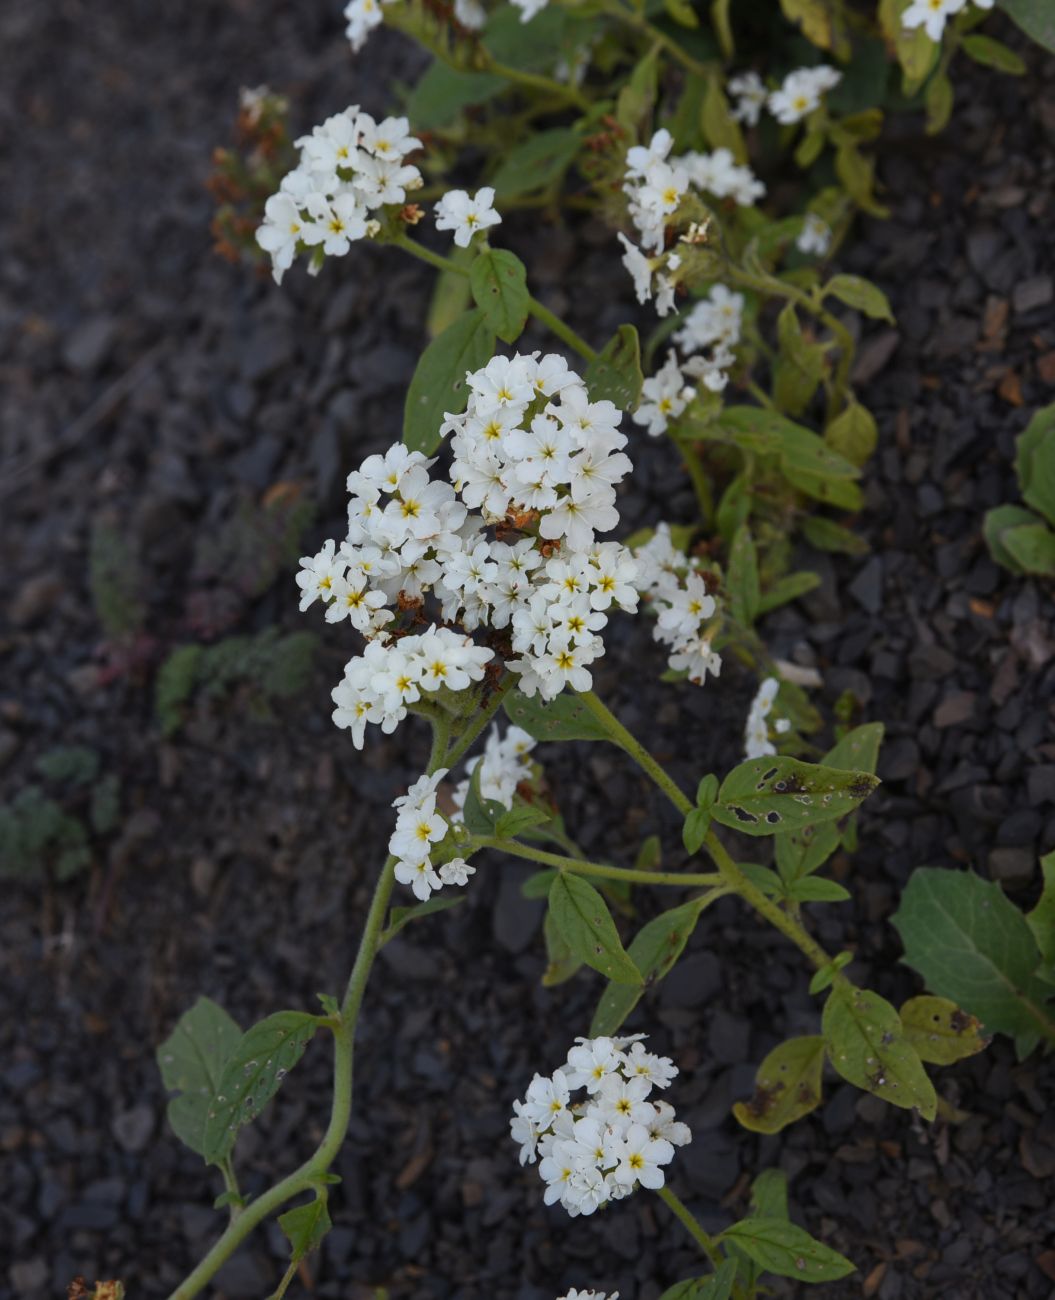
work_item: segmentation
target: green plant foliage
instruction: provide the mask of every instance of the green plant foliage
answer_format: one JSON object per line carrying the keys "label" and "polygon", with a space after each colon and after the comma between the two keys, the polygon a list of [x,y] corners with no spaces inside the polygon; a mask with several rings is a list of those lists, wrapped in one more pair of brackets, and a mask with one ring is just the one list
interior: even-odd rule
{"label": "green plant foliage", "polygon": [[854,1265],[844,1257],[816,1240],[802,1229],[782,1219],[752,1217],[741,1221],[723,1232],[721,1239],[737,1246],[764,1270],[805,1283],[817,1283],[837,1280],[854,1271]]}
{"label": "green plant foliage", "polygon": [[278,1224],[291,1244],[291,1263],[297,1264],[319,1245],[332,1226],[326,1196],[317,1194],[312,1201],[287,1211],[278,1217]]}
{"label": "green plant foliage", "polygon": [[633,411],[639,403],[644,379],[641,367],[640,343],[637,331],[632,325],[623,325],[587,368],[584,378],[592,401],[610,400],[620,411]]}
{"label": "green plant foliage", "polygon": [[576,131],[566,128],[554,128],[533,134],[509,151],[491,179],[491,183],[499,199],[510,199],[541,190],[551,189],[559,183],[579,150],[580,138]]}
{"label": "green plant foliage", "polygon": [[1055,403],[1036,412],[1025,430],[1017,439],[1015,467],[1025,503],[1041,514],[1055,528]]}
{"label": "green plant foliage", "polygon": [[395,937],[410,922],[450,909],[461,904],[464,900],[464,895],[443,894],[435,896],[411,906],[401,907],[397,906],[390,909],[387,928],[382,932],[380,943],[382,946]]}
{"label": "green plant foliage", "polygon": [[1055,990],[1042,979],[1042,957],[1029,922],[1005,896],[1000,886],[968,871],[923,867],[915,870],[891,920],[905,947],[905,962],[919,972],[933,993],[951,1000],[981,1021],[988,1033],[999,1032],[1014,1037],[1021,1056],[1029,1052],[1043,1036],[1055,1042],[1055,1024],[1049,1004]]}
{"label": "green plant foliage", "polygon": [[145,581],[136,553],[124,535],[110,521],[100,518],[93,523],[89,539],[88,569],[89,585],[93,607],[106,637],[112,641],[126,640],[141,632],[146,616],[146,608],[143,596]]}
{"label": "green plant foliage", "polygon": [[1055,15],[1048,0],[998,0],[999,5],[1029,37],[1049,51],[1055,52]]}
{"label": "green plant foliage", "polygon": [[37,759],[36,768],[39,774],[49,780],[74,786],[86,785],[94,781],[99,772],[100,760],[98,752],[86,746],[72,745],[52,748]]}
{"label": "green plant foliage", "polygon": [[723,782],[711,814],[716,820],[750,835],[769,835],[839,818],[857,807],[880,783],[868,772],[851,772],[805,763],[788,757],[778,756],[747,760],[734,769]]}
{"label": "green plant foliage", "polygon": [[749,1101],[734,1103],[733,1114],[742,1126],[754,1132],[775,1133],[812,1111],[820,1104],[822,1071],[825,1058],[825,1039],[819,1035],[793,1038],[781,1044],[766,1056],[756,1074],[754,1093]]}
{"label": "green plant foliage", "polygon": [[584,963],[575,953],[558,926],[551,909],[545,915],[543,929],[547,960],[547,964],[541,980],[544,987],[555,987],[573,977]]}
{"label": "green plant foliage", "polygon": [[925,1119],[934,1120],[938,1099],[919,1055],[907,1038],[896,1009],[875,993],[857,988],[844,981],[833,986],[824,1007],[822,1026],[828,1057],[839,1074],[853,1084],[899,1107],[918,1110]]}
{"label": "green plant foliage", "polygon": [[177,1137],[198,1155],[205,1156],[205,1132],[208,1113],[217,1095],[224,1068],[243,1035],[240,1027],[224,1009],[209,998],[202,996],[178,1021],[170,1036],[157,1048],[156,1057],[165,1088],[178,1094],[169,1101],[167,1111],[169,1122]]}
{"label": "green plant foliage", "polygon": [[623,947],[605,901],[599,892],[581,877],[562,872],[554,880],[549,891],[549,906],[556,925],[572,954],[616,983],[640,986],[643,981],[638,968]]}
{"label": "green plant foliage", "polygon": [[470,273],[470,285],[475,302],[483,314],[488,327],[503,341],[513,344],[523,331],[528,315],[530,297],[526,286],[526,270],[521,260],[507,250],[487,250],[473,261]]}
{"label": "green plant foliage", "polygon": [[587,707],[575,696],[566,692],[547,704],[538,696],[528,698],[518,691],[512,691],[505,699],[503,707],[511,722],[539,741],[586,740],[609,740],[608,735]]}
{"label": "green plant foliage", "polygon": [[947,1065],[983,1051],[989,1041],[982,1035],[980,1021],[962,1011],[951,1000],[923,994],[902,1004],[899,1014],[906,1038],[923,1061],[930,1064]]}
{"label": "green plant foliage", "polygon": [[49,869],[59,882],[67,881],[90,865],[91,853],[85,826],[78,818],[67,813],[59,802],[47,796],[39,786],[29,786],[0,808],[0,879],[33,879]]}
{"label": "green plant foliage", "polygon": [[456,320],[431,342],[422,354],[408,388],[404,412],[403,441],[410,449],[432,456],[441,442],[440,428],[446,413],[457,414],[464,410],[468,399],[466,374],[485,365],[494,353],[495,334],[482,311],[477,307]]}

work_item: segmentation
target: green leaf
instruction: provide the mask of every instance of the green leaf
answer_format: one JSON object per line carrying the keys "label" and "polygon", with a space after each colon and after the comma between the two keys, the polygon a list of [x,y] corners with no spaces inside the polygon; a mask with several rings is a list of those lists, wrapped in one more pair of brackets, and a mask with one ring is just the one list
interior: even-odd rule
{"label": "green leaf", "polygon": [[734,1243],[764,1270],[806,1283],[815,1283],[837,1280],[854,1271],[854,1265],[843,1256],[814,1239],[804,1230],[782,1219],[747,1218],[722,1232],[720,1240]]}
{"label": "green leaf", "polygon": [[659,836],[654,834],[649,836],[642,842],[637,855],[634,866],[636,870],[658,870],[662,863],[662,844]]}
{"label": "green leaf", "polygon": [[516,145],[507,153],[491,181],[498,198],[506,199],[548,188],[557,183],[578,152],[580,139],[576,132],[566,127],[530,133],[524,141]]}
{"label": "green leaf", "polygon": [[851,898],[850,892],[837,882],[822,878],[807,875],[788,886],[786,891],[787,897],[796,902],[837,902],[846,901]]}
{"label": "green leaf", "polygon": [[751,502],[749,479],[745,472],[736,476],[723,493],[716,512],[716,522],[722,539],[729,545],[737,529],[745,523],[750,514]]}
{"label": "green leaf", "polygon": [[636,1005],[646,987],[650,987],[666,976],[678,960],[694,930],[704,906],[703,900],[695,900],[664,912],[643,926],[629,946],[628,953],[640,975],[642,982],[637,988],[622,984],[610,983],[602,995],[588,1031],[591,1037],[610,1036],[616,1032]]}
{"label": "green leaf", "polygon": [[825,359],[824,349],[819,343],[808,341],[803,334],[794,305],[789,301],[781,311],[777,320],[777,333],[779,345],[779,354],[774,370],[774,396],[778,407],[792,415],[799,415],[806,409],[824,373]]}
{"label": "green leaf", "polygon": [[828,447],[822,438],[806,428],[791,421],[784,421],[780,433],[780,457],[785,473],[797,472],[827,479],[855,479],[860,477],[860,468],[845,457]]}
{"label": "green leaf", "polygon": [[1022,59],[1004,44],[990,37],[975,32],[962,36],[961,45],[967,55],[980,64],[1014,75],[1024,75],[1027,66]]}
{"label": "green leaf", "polygon": [[695,808],[686,817],[682,830],[682,838],[685,849],[691,855],[698,853],[703,844],[709,830],[712,818],[709,810],[699,808]]}
{"label": "green leaf", "polygon": [[563,871],[554,881],[550,889],[549,904],[557,927],[574,955],[616,983],[641,986],[643,981],[638,968],[624,949],[606,903],[600,893],[584,879]]}
{"label": "green leaf", "polygon": [[552,69],[556,50],[560,47],[571,17],[562,7],[549,6],[527,23],[522,22],[522,13],[511,5],[502,5],[489,15],[483,37],[483,45],[496,61],[521,70],[547,72]]}
{"label": "green leaf", "polygon": [[536,804],[518,803],[499,817],[494,831],[501,839],[513,839],[527,829],[544,824],[552,820],[551,811]]}
{"label": "green leaf", "polygon": [[509,88],[505,78],[496,74],[458,71],[436,59],[429,67],[413,88],[407,103],[407,114],[415,127],[430,130],[450,125],[465,108],[486,102]]}
{"label": "green leaf", "polygon": [[811,167],[820,155],[826,142],[827,134],[822,128],[815,130],[807,130],[796,147],[794,154],[795,163],[801,169],[806,170]]}
{"label": "green leaf", "polygon": [[841,143],[836,152],[835,165],[837,176],[852,199],[864,210],[880,218],[889,217],[889,210],[878,202],[874,194],[874,182],[875,162],[872,157],[867,157],[860,152],[854,142]]}
{"label": "green leaf", "polygon": [[818,1035],[792,1038],[776,1047],[765,1057],[756,1074],[754,1094],[749,1101],[734,1103],[733,1114],[741,1125],[751,1131],[769,1134],[775,1133],[812,1111],[820,1104],[822,1093],[822,1073],[825,1054],[824,1038]]}
{"label": "green leaf", "polygon": [[724,779],[712,814],[716,820],[750,835],[768,835],[839,818],[856,808],[880,783],[868,772],[847,772],[779,756],[751,759],[739,765]]}
{"label": "green leaf", "polygon": [[735,619],[744,627],[751,627],[759,613],[760,595],[757,553],[752,535],[746,525],[742,525],[735,533],[730,551],[726,585],[730,600],[731,611]]}
{"label": "green leaf", "polygon": [[[472,298],[468,277],[460,271],[445,268],[437,276],[431,296],[426,322],[426,329],[430,339],[434,339],[470,309]],[[454,247],[450,254],[450,259],[467,270],[475,254],[475,249]]]}
{"label": "green leaf", "polygon": [[541,980],[543,987],[554,987],[570,979],[584,963],[575,955],[556,923],[551,909],[545,914],[543,930],[547,956],[547,965]]}
{"label": "green leaf", "polygon": [[866,407],[852,400],[839,415],[829,423],[824,432],[824,441],[837,453],[856,466],[861,467],[869,460],[877,445],[878,433],[874,418]]}
{"label": "green leaf", "polygon": [[841,59],[850,57],[851,51],[843,7],[828,0],[780,0],[781,8],[786,18],[800,26],[805,37],[818,48],[830,51]]}
{"label": "green leaf", "polygon": [[874,722],[860,725],[848,732],[823,758],[824,766],[846,771],[860,771],[875,774],[879,752],[885,733],[884,723]]}
{"label": "green leaf", "polygon": [[317,1196],[310,1202],[296,1207],[278,1216],[278,1224],[291,1244],[291,1262],[297,1263],[318,1246],[332,1226],[325,1196]]}
{"label": "green leaf", "polygon": [[407,924],[418,919],[453,908],[464,901],[464,895],[444,893],[410,906],[400,907],[392,907],[389,913],[388,924],[379,939],[379,946],[383,946],[397,935]]}
{"label": "green leaf", "polygon": [[1029,524],[1006,530],[1001,537],[1001,543],[1012,556],[1023,572],[1047,577],[1055,576],[1055,533],[1043,523]]}
{"label": "green leaf", "polygon": [[711,8],[711,20],[712,26],[718,38],[723,58],[728,61],[733,58],[735,51],[735,44],[730,19],[731,0],[713,0]]}
{"label": "green leaf", "polygon": [[925,131],[929,135],[937,134],[947,126],[951,117],[955,101],[954,89],[951,80],[944,71],[939,70],[931,77],[926,86],[924,99],[927,116]]}
{"label": "green leaf", "polygon": [[1055,15],[1048,0],[998,0],[999,5],[1031,39],[1049,51],[1055,52]]}
{"label": "green leaf", "polygon": [[548,704],[536,696],[530,698],[515,690],[504,699],[503,707],[511,722],[525,730],[535,739],[541,741],[592,740],[609,740],[608,734],[585,705],[573,694],[565,692]]}
{"label": "green leaf", "polygon": [[723,1260],[714,1273],[706,1277],[685,1280],[676,1284],[663,1293],[659,1300],[729,1300],[732,1295],[737,1273],[736,1261],[732,1258]]}
{"label": "green leaf", "polygon": [[1032,932],[1044,964],[1050,966],[1055,964],[1055,851],[1044,856],[1040,861],[1043,880],[1042,894],[1035,906],[1026,916],[1026,920]]}
{"label": "green leaf", "polygon": [[984,517],[983,533],[991,555],[995,562],[1017,574],[1021,574],[1023,570],[1018,561],[1006,547],[1003,540],[1006,534],[1017,527],[1041,524],[1039,518],[1029,510],[1015,505],[1003,505],[987,511]]}
{"label": "green leaf", "polygon": [[870,549],[868,542],[859,535],[827,518],[817,515],[811,515],[803,520],[801,526],[803,534],[808,542],[819,550],[854,555],[866,555]]}
{"label": "green leaf", "polygon": [[475,835],[491,836],[495,834],[498,822],[507,811],[504,805],[498,801],[484,798],[480,789],[482,763],[477,763],[472,772],[463,811],[463,816],[465,827]]}
{"label": "green leaf", "polygon": [[1055,403],[1036,412],[1023,432],[1017,439],[1015,466],[1025,502],[1043,515],[1055,527]]}
{"label": "green leaf", "polygon": [[207,1115],[205,1130],[203,1155],[208,1163],[218,1163],[231,1152],[239,1128],[252,1121],[275,1094],[289,1070],[297,1064],[318,1027],[319,1017],[296,1011],[282,1011],[269,1016],[246,1031],[229,1056]]}
{"label": "green leaf", "polygon": [[906,1001],[898,1011],[906,1038],[924,1062],[940,1065],[947,1065],[980,1052],[988,1045],[988,1040],[982,1035],[980,1022],[972,1016],[962,1011],[951,1000],[929,995],[921,995]]}
{"label": "green leaf", "polygon": [[468,400],[467,374],[485,365],[494,352],[495,336],[481,311],[475,308],[458,319],[428,345],[420,358],[408,389],[404,412],[403,443],[412,449],[431,456],[441,444],[440,428],[446,413],[457,414],[464,410]]}
{"label": "green leaf", "polygon": [[837,274],[823,287],[822,297],[833,296],[845,304],[874,319],[881,319],[894,324],[895,320],[887,297],[878,287],[866,279],[851,274]]}
{"label": "green leaf", "polygon": [[699,26],[699,20],[692,7],[691,0],[663,0],[665,10],[673,20],[681,26],[688,28],[695,28]]}
{"label": "green leaf", "polygon": [[808,990],[811,995],[817,995],[831,985],[836,975],[852,961],[853,954],[844,950],[825,966],[815,972],[809,983]]}
{"label": "green leaf", "polygon": [[523,331],[529,312],[529,295],[526,282],[526,270],[522,262],[512,253],[502,248],[485,251],[473,261],[470,272],[470,284],[473,297],[484,316],[488,326],[499,338],[508,343],[514,343]]}
{"label": "green leaf", "polygon": [[924,28],[905,29],[900,18],[912,0],[881,0],[878,13],[881,26],[889,44],[893,46],[903,73],[902,90],[906,98],[912,98],[921,87],[938,61],[942,44],[933,41],[928,37]]}
{"label": "green leaf", "polygon": [[778,834],[773,838],[778,870],[786,887],[819,869],[839,846],[840,834],[837,825],[832,821],[816,827],[808,825],[793,833]]}
{"label": "green leaf", "polygon": [[204,1155],[206,1120],[227,1061],[239,1042],[243,1031],[225,1010],[209,998],[202,996],[179,1020],[170,1036],[157,1048],[156,1057],[165,1087],[181,1094],[169,1101],[167,1113],[170,1124],[178,1138],[198,1155]]}
{"label": "green leaf", "polygon": [[523,882],[521,886],[521,895],[527,899],[537,899],[548,898],[550,889],[559,872],[553,869],[548,869],[535,873]]}
{"label": "green leaf", "polygon": [[819,574],[809,571],[799,571],[780,577],[760,596],[758,610],[759,614],[764,614],[797,599],[818,587],[822,582]]}
{"label": "green leaf", "polygon": [[1052,994],[1036,975],[1041,957],[1029,923],[995,883],[986,881],[970,871],[926,867],[915,870],[891,920],[905,947],[905,962],[919,972],[932,992],[949,999],[980,1019],[988,1032],[999,1032],[1015,1037],[1046,1031],[1048,1018],[1043,1004]]}
{"label": "green leaf", "polygon": [[633,138],[639,138],[643,130],[650,129],[657,95],[658,79],[658,48],[653,48],[638,62],[620,90],[617,98],[615,115],[617,123]]}
{"label": "green leaf", "polygon": [[627,412],[635,409],[639,403],[644,379],[641,367],[640,342],[636,328],[625,323],[588,366],[584,377],[591,401],[611,400],[619,410]]}
{"label": "green leaf", "polygon": [[905,1037],[898,1014],[893,1006],[873,992],[842,983],[835,986],[826,1001],[822,1016],[822,1028],[829,1058],[838,1073],[856,1086],[903,1108],[916,1108],[925,1119],[934,1120],[938,1100],[918,1054]]}
{"label": "green leaf", "polygon": [[752,1182],[750,1200],[752,1212],[757,1217],[788,1220],[788,1175],[780,1168],[771,1168],[761,1172]]}

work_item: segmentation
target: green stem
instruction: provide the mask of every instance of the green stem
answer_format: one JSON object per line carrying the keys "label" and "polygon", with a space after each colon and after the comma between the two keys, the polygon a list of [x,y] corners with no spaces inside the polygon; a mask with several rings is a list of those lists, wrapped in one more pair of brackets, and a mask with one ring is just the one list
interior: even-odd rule
{"label": "green stem", "polygon": [[[171,1295],[170,1300],[188,1300],[199,1293],[246,1238],[266,1218],[292,1198],[315,1187],[336,1158],[347,1133],[351,1115],[353,1074],[354,1034],[367,982],[377,953],[394,882],[395,857],[389,855],[376,883],[360,942],[333,1031],[334,1039],[333,1099],[328,1127],[316,1151],[297,1169],[247,1205],[232,1222],[197,1266]],[[428,775],[442,766],[449,740],[449,720],[439,719],[433,721],[433,740]]]}
{"label": "green stem", "polygon": [[695,445],[689,442],[675,442],[693,486],[701,514],[701,524],[705,524],[714,515],[714,502],[710,483]]}
{"label": "green stem", "polygon": [[669,886],[721,888],[723,892],[729,892],[722,875],[714,873],[686,873],[651,871],[642,869],[620,868],[557,854],[497,837],[480,836],[473,839],[473,848],[487,848],[575,874],[610,879],[627,883],[646,884]]}
{"label": "green stem", "polygon": [[[595,360],[597,353],[583,338],[533,296],[529,296],[528,305],[529,313],[588,362]],[[439,270],[451,272],[467,277],[470,273],[470,268],[434,252],[404,233],[396,236],[391,242],[413,256]]]}
{"label": "green stem", "polygon": [[444,766],[450,769],[456,765],[490,722],[514,684],[514,676],[509,673],[492,693],[488,700],[474,715],[471,721],[436,767]]}
{"label": "green stem", "polygon": [[554,98],[561,102],[571,104],[586,113],[591,107],[591,101],[577,88],[538,74],[530,73],[499,62],[488,56],[483,66],[483,71],[499,75],[516,85]]}
{"label": "green stem", "polygon": [[239,1184],[231,1156],[229,1155],[220,1162],[219,1168],[224,1181],[225,1191],[239,1199],[231,1202],[229,1209],[231,1222],[239,1217],[243,1209]]}
{"label": "green stem", "polygon": [[689,1210],[671,1189],[666,1185],[658,1190],[658,1195],[682,1224],[700,1247],[716,1269],[723,1265],[723,1257],[713,1239],[702,1229]]}
{"label": "green stem", "polygon": [[[797,946],[817,969],[827,966],[833,960],[799,923],[749,881],[713,832],[709,831],[705,841],[705,846],[731,891],[737,894]],[[638,764],[653,780],[681,813],[687,816],[695,806],[652,756],[615,717],[593,692],[580,693],[580,698],[595,715],[609,734]]]}
{"label": "green stem", "polygon": [[604,12],[626,25],[645,35],[656,45],[663,49],[674,59],[694,75],[702,77],[709,75],[712,67],[692,57],[675,41],[641,14],[623,4],[618,0],[609,0],[603,5]]}

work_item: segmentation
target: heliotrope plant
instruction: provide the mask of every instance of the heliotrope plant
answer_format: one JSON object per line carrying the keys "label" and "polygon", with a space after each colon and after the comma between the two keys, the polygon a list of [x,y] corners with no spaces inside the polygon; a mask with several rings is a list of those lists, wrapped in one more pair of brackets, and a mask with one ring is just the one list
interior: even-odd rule
{"label": "heliotrope plant", "polygon": [[[745,1128],[773,1134],[820,1104],[824,1069],[929,1121],[940,1107],[926,1064],[947,1064],[985,1046],[978,1022],[942,997],[913,998],[898,1010],[850,978],[851,952],[825,952],[803,917],[803,905],[844,900],[849,892],[821,869],[855,838],[855,810],[874,789],[881,725],[847,727],[819,763],[802,761],[802,733],[817,727],[794,667],[773,662],[754,626],[761,615],[813,586],[814,575],[789,572],[791,530],[830,550],[859,546],[842,520],[862,504],[857,478],[876,441],[875,424],[852,390],[853,334],[845,309],[890,320],[886,298],[866,280],[825,270],[858,209],[881,214],[869,145],[880,132],[888,78],[855,76],[876,48],[874,34],[838,1],[784,0],[782,9],[822,54],[803,63],[780,38],[761,48],[737,29],[727,0],[700,14],[685,0],[655,8],[608,0],[585,6],[530,0],[495,7],[472,0],[350,0],[347,36],[358,50],[382,20],[413,34],[435,57],[398,115],[379,119],[351,105],[296,140],[290,165],[266,200],[255,238],[279,281],[301,259],[313,275],[363,241],[392,245],[438,269],[443,325],[425,349],[407,393],[401,438],[349,474],[348,531],[300,562],[301,607],[352,627],[353,651],[333,692],[334,720],[358,750],[416,715],[433,733],[428,766],[395,803],[389,842],[344,994],[320,996],[321,1012],[281,1010],[243,1032],[223,1009],[202,997],[158,1051],[175,1133],[221,1175],[230,1222],[172,1300],[199,1295],[243,1240],[276,1213],[292,1252],[277,1298],[330,1227],[331,1170],[350,1123],[354,1035],[376,953],[406,925],[457,903],[476,875],[512,857],[538,865],[524,891],[545,900],[546,984],[590,966],[607,980],[593,1017],[558,1068],[525,1081],[510,1122],[522,1164],[536,1162],[545,1200],[576,1216],[621,1213],[617,1202],[638,1189],[658,1195],[700,1248],[706,1266],[692,1293],[718,1300],[759,1295],[766,1271],[813,1284],[846,1276],[854,1264],[789,1221],[785,1177],[771,1169],[754,1179],[750,1214],[712,1237],[676,1195],[677,1150],[693,1136],[662,1094],[676,1091],[677,1066],[622,1026],[682,954],[703,912],[720,897],[735,897],[801,951],[822,1000],[816,1032],[783,1042],[760,1064],[754,1093],[733,1108]],[[657,670],[684,690],[706,689],[730,656],[756,667],[762,680],[736,748],[747,756],[724,773],[701,772],[688,793],[594,693],[593,671],[621,617],[652,620]],[[656,836],[626,865],[587,859],[552,798],[535,747],[571,740],[614,745],[676,808],[687,861],[664,871]],[[631,320],[599,347],[531,294],[525,264],[492,241],[519,207],[588,212],[608,223],[629,313],[652,322],[643,345]],[[331,1119],[314,1154],[252,1200],[239,1191],[235,1143],[321,1031],[333,1042]],[[920,96],[933,127],[949,114],[948,63],[954,49],[1014,71],[1011,51],[974,31],[985,4],[881,0],[877,29],[901,67],[903,93]],[[677,446],[695,491],[700,516],[620,538],[618,487],[631,475],[635,441],[663,434]],[[635,888],[679,890],[679,898],[626,941],[608,904],[630,917]],[[790,162],[805,174],[797,208],[778,211],[769,183]],[[514,350],[530,318],[559,350]],[[446,180],[455,164],[475,182],[461,190]],[[258,120],[275,123],[274,106],[256,94]],[[606,1300],[600,1292],[570,1289],[564,1300]],[[430,246],[450,235],[455,257]]]}

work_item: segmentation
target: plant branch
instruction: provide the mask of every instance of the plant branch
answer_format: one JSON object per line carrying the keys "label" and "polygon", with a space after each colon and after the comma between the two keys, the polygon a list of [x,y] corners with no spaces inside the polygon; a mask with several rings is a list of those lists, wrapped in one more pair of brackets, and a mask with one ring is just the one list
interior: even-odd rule
{"label": "plant branch", "polygon": [[657,1190],[659,1196],[690,1234],[716,1269],[723,1265],[723,1258],[715,1242],[702,1228],[688,1209],[667,1184]]}
{"label": "plant branch", "polygon": [[[727,883],[721,874],[663,872],[615,867],[557,854],[522,844],[517,841],[487,836],[473,836],[473,848],[488,848],[574,874],[610,879],[627,883],[671,886],[721,888]],[[721,892],[730,892],[727,887]]]}

